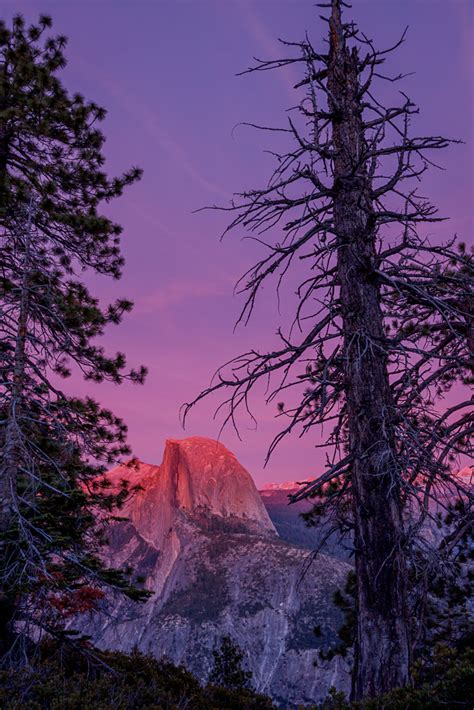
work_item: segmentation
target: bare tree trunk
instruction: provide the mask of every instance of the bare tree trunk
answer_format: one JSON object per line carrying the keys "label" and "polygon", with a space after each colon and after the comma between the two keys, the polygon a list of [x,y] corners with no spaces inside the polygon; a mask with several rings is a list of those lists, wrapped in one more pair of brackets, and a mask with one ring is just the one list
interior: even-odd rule
{"label": "bare tree trunk", "polygon": [[342,309],[349,436],[353,464],[351,468],[355,530],[355,549],[357,588],[357,622],[355,663],[352,693],[354,699],[380,694],[394,687],[406,685],[408,679],[410,655],[406,609],[406,577],[402,538],[402,520],[393,424],[393,405],[389,386],[387,357],[384,347],[384,332],[379,286],[373,272],[376,265],[375,233],[370,180],[364,158],[366,149],[359,92],[356,51],[349,53],[345,45],[338,0],[333,0],[330,24],[330,56],[328,78],[334,149],[334,219],[338,245],[338,276]]}
{"label": "bare tree trunk", "polygon": [[24,380],[26,343],[28,311],[28,294],[27,273],[23,277],[16,344],[15,345],[14,365],[10,406],[8,413],[2,466],[0,470],[0,534],[9,529],[15,500],[15,482],[18,474],[19,458],[20,419]]}
{"label": "bare tree trunk", "polygon": [[19,304],[17,334],[15,345],[10,401],[7,416],[7,423],[0,472],[0,570],[1,574],[0,595],[0,645],[7,640],[11,633],[11,622],[14,611],[14,602],[9,591],[9,573],[13,560],[13,552],[8,542],[8,532],[12,525],[17,504],[16,494],[20,463],[21,431],[21,424],[20,420],[24,393],[25,365],[29,302],[30,258],[31,222],[33,208],[31,203],[25,225],[20,225],[20,235],[24,250],[23,271]]}
{"label": "bare tree trunk", "polygon": [[[4,216],[6,211],[6,194],[7,170],[9,143],[9,138],[5,119],[0,119],[0,218]],[[4,64],[0,64],[0,111],[4,112],[8,105],[7,98],[7,91],[6,70]]]}

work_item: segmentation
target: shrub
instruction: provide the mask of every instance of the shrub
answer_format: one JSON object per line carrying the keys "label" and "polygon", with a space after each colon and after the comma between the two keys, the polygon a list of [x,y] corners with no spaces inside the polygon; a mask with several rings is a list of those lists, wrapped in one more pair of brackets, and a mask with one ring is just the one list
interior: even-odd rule
{"label": "shrub", "polygon": [[195,677],[183,668],[135,651],[130,654],[97,652],[89,647],[83,654],[43,645],[28,669],[11,669],[0,672],[0,707],[5,710],[102,710],[180,710],[184,708],[196,710],[272,710],[274,706],[269,699],[258,695],[247,689],[231,690],[210,686],[203,688]]}

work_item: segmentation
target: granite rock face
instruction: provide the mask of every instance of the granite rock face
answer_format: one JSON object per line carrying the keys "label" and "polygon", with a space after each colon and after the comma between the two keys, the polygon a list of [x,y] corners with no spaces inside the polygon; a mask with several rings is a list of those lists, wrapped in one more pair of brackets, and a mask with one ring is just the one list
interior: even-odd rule
{"label": "granite rock face", "polygon": [[347,692],[349,685],[348,667],[341,658],[323,662],[318,659],[318,649],[326,650],[335,643],[342,618],[332,601],[335,590],[343,586],[350,567],[345,561],[319,554],[311,563],[311,552],[279,538],[250,475],[223,445],[208,439],[193,437],[182,441],[170,440],[166,444],[163,462],[160,467],[139,463],[135,468],[119,467],[107,474],[115,486],[124,478],[142,487],[121,512],[128,520],[112,524],[104,557],[113,566],[131,566],[136,576],[154,594],[145,604],[137,604],[118,597],[109,601],[99,613],[82,617],[75,625],[101,647],[127,651],[135,647],[159,657],[164,655],[176,663],[182,663],[205,683],[212,667],[212,650],[227,633],[242,649],[256,689],[270,695],[284,707],[299,703],[319,702],[332,685]]}
{"label": "granite rock face", "polygon": [[[295,481],[290,481],[280,484],[268,484],[259,491],[262,500],[280,538],[292,544],[312,551],[317,550],[328,556],[342,560],[351,561],[352,546],[351,539],[341,540],[340,535],[334,532],[328,534],[327,525],[317,525],[309,526],[302,515],[311,511],[314,503],[310,500],[303,500],[290,504],[289,496],[298,492],[299,484]],[[328,519],[320,518],[320,523]]]}
{"label": "granite rock face", "polygon": [[[313,505],[312,500],[302,500],[295,503],[289,504],[290,496],[298,492],[301,482],[293,481],[287,481],[283,483],[271,483],[262,487],[259,492],[266,509],[280,537],[284,540],[298,546],[313,550],[319,549],[325,554],[339,559],[352,560],[353,546],[351,536],[342,541],[339,535],[335,533],[326,537],[326,530],[324,525],[309,527],[301,515],[309,512]],[[431,499],[429,508],[432,518],[427,518],[421,531],[427,543],[437,545],[448,531],[446,527],[440,528],[435,517],[439,513],[444,519],[446,515],[446,506],[456,501],[459,495],[454,486],[447,484],[441,492],[439,504]],[[465,491],[472,491],[474,484],[474,470],[473,466],[468,466],[455,473],[457,481]],[[415,506],[412,511],[415,518],[419,515],[419,507]],[[321,523],[326,520],[321,518]]]}
{"label": "granite rock face", "polygon": [[301,515],[310,511],[313,506],[312,501],[304,500],[289,505],[289,496],[298,491],[298,483],[292,481],[281,484],[268,484],[258,491],[272,522],[281,538],[297,546],[313,550],[317,548],[320,541],[320,531],[314,527],[308,527]]}
{"label": "granite rock face", "polygon": [[111,470],[107,475],[112,484],[118,484],[121,479],[127,479],[132,484],[139,484],[143,489],[125,506],[124,513],[143,538],[158,549],[162,548],[175,521],[182,519],[195,522],[202,528],[215,525],[227,531],[253,532],[263,535],[276,535],[276,531],[260,498],[250,475],[221,443],[201,437],[193,437],[183,440],[167,440],[163,460],[159,467],[139,462],[135,467],[121,466]]}

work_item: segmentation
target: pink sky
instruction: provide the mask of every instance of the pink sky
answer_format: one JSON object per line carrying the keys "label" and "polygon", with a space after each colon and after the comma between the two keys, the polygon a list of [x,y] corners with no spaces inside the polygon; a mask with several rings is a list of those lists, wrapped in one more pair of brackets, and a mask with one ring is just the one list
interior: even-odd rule
{"label": "pink sky", "polygon": [[[252,262],[256,250],[237,233],[220,243],[218,238],[226,222],[220,213],[192,213],[201,206],[228,201],[234,191],[264,184],[273,163],[262,149],[272,147],[272,138],[241,128],[231,131],[239,121],[283,125],[286,109],[297,101],[292,92],[293,69],[251,77],[235,77],[236,73],[250,65],[252,56],[276,58],[280,50],[275,38],[301,40],[306,28],[316,44],[326,31],[312,0],[40,0],[3,0],[3,17],[20,11],[32,22],[41,13],[51,13],[56,31],[69,35],[69,65],[63,75],[68,86],[109,109],[104,126],[109,171],[118,173],[133,164],[144,168],[144,179],[109,210],[125,227],[123,242],[126,265],[121,283],[93,279],[94,291],[105,299],[123,295],[135,301],[135,308],[120,327],[109,332],[104,344],[127,353],[132,364],[145,363],[151,372],[144,387],[80,384],[80,393],[92,395],[127,420],[134,453],[147,462],[160,463],[165,439],[194,435],[217,436],[220,425],[211,418],[217,402],[201,404],[192,414],[184,433],[179,422],[179,407],[206,386],[217,366],[251,345],[265,350],[279,322],[274,292],[268,287],[248,328],[232,331],[242,300],[233,294],[233,284]],[[458,232],[468,242],[472,234],[473,156],[473,74],[472,37],[474,5],[471,0],[353,0],[352,16],[380,47],[392,45],[406,25],[410,26],[406,44],[391,62],[396,71],[417,71],[401,86],[423,110],[416,131],[461,138],[467,143],[436,156],[447,170],[429,173],[423,190],[451,221],[432,228],[437,237]],[[259,483],[315,476],[321,469],[322,455],[312,447],[321,440],[320,432],[284,442],[263,471],[266,448],[278,429],[274,409],[255,402],[258,430],[242,419],[240,443],[230,428],[221,437]]]}

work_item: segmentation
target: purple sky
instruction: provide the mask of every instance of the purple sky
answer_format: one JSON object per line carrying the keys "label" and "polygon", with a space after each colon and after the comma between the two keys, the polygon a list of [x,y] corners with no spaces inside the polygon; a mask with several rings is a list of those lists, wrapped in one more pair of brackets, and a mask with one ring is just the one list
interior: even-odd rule
{"label": "purple sky", "polygon": [[[221,213],[191,213],[203,205],[226,202],[236,190],[263,185],[273,163],[261,150],[272,147],[272,138],[241,128],[231,131],[239,121],[284,125],[286,108],[296,103],[292,69],[247,77],[234,77],[251,63],[251,57],[276,58],[281,53],[276,38],[300,40],[306,28],[317,45],[326,29],[312,0],[8,0],[2,0],[3,17],[20,11],[32,22],[41,13],[51,13],[56,31],[69,36],[68,66],[63,75],[68,86],[109,109],[104,128],[109,171],[118,173],[133,164],[144,168],[144,179],[111,208],[112,215],[125,226],[123,247],[127,265],[121,283],[94,280],[94,291],[105,299],[123,295],[135,300],[135,308],[120,327],[109,332],[104,344],[127,352],[131,364],[145,363],[151,372],[144,387],[80,384],[80,391],[99,399],[127,421],[134,453],[148,462],[160,463],[165,438],[192,435],[217,436],[219,426],[211,417],[217,402],[201,404],[192,414],[184,433],[179,422],[179,407],[207,384],[216,367],[251,344],[264,350],[278,324],[274,292],[268,287],[249,327],[232,332],[241,300],[232,294],[235,281],[251,264],[256,250],[236,233],[220,243],[218,238],[226,223]],[[467,143],[436,156],[447,170],[429,173],[423,190],[451,221],[432,228],[435,235],[458,233],[469,242],[472,234],[473,156],[473,38],[473,0],[353,0],[352,16],[380,48],[394,43],[406,25],[410,25],[407,41],[391,62],[396,71],[417,71],[400,85],[423,110],[416,131],[458,137]],[[243,420],[240,443],[230,428],[220,437],[260,483],[302,478],[318,473],[322,455],[312,448],[320,433],[284,442],[263,471],[264,452],[277,429],[274,408],[265,408],[257,401],[254,409],[259,422],[256,432]]]}

